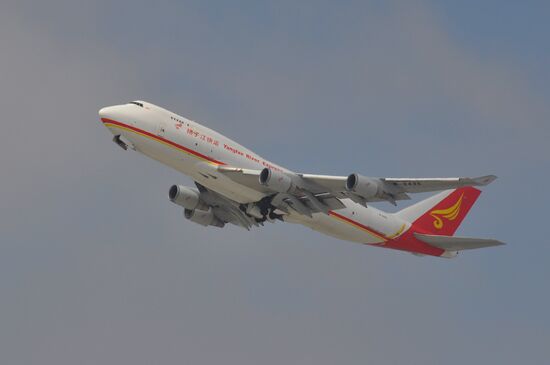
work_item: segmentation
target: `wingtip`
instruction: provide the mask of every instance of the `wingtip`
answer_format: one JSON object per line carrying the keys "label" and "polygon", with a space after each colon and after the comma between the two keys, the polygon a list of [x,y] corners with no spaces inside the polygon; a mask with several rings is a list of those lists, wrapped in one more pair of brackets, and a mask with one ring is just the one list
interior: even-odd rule
{"label": "wingtip", "polygon": [[493,243],[487,247],[494,247],[505,246],[506,244],[506,243],[495,239],[491,239],[489,240]]}
{"label": "wingtip", "polygon": [[483,186],[487,185],[491,183],[498,178],[497,177],[496,175],[487,175],[485,176],[479,177],[472,179],[475,183],[475,184],[479,186]]}

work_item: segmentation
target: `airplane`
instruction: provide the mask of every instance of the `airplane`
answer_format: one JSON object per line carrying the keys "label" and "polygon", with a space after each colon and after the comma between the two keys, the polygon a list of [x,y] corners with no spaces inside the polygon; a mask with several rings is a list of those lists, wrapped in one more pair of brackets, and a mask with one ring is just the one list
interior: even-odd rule
{"label": "airplane", "polygon": [[[247,229],[278,221],[300,224],[338,239],[409,252],[417,256],[455,257],[460,251],[502,245],[500,241],[492,239],[456,237],[455,232],[481,193],[475,186],[484,186],[495,180],[497,176],[491,175],[474,178],[407,178],[369,177],[354,173],[347,176],[337,176],[297,173],[269,161],[227,137],[196,122],[148,102],[139,100],[124,104],[105,107],[99,110],[100,120],[114,136],[112,141],[125,150],[130,149],[141,153],[191,177],[197,188],[175,184],[169,188],[168,199],[182,208],[186,219],[206,227],[223,227],[228,223]],[[440,192],[394,213],[388,213],[373,207],[370,203],[386,201],[396,206],[398,201],[410,199],[410,193]]]}

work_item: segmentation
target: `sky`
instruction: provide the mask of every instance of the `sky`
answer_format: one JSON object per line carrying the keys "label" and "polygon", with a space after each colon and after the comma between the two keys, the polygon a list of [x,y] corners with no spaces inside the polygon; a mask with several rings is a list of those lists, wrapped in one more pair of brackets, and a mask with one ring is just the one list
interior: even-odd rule
{"label": "sky", "polygon": [[[276,1],[26,1],[4,0],[0,6],[0,106],[3,131],[0,135],[0,357],[2,364],[300,364],[542,364],[550,357],[550,289],[550,243],[544,231],[548,217],[550,165],[550,47],[548,43],[550,7],[546,1]],[[193,184],[190,179],[139,154],[118,148],[98,119],[98,108],[137,99],[147,100],[202,123],[234,139],[272,161],[298,172],[345,175],[356,172],[369,176],[420,177],[498,175],[499,179],[486,188],[457,234],[505,241],[507,246],[467,252],[452,260],[423,257],[340,241],[296,225],[278,223],[248,232],[234,226],[210,230],[184,220],[181,209],[167,201],[167,190],[173,184]],[[376,207],[394,212],[388,203]]]}

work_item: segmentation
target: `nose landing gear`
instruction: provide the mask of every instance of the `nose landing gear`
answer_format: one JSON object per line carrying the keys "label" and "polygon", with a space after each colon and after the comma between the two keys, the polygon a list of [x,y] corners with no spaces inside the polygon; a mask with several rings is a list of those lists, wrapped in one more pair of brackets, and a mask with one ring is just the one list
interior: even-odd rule
{"label": "nose landing gear", "polygon": [[120,137],[120,135],[115,135],[113,139],[113,142],[117,144],[120,147],[125,150],[129,149],[128,148],[128,146]]}

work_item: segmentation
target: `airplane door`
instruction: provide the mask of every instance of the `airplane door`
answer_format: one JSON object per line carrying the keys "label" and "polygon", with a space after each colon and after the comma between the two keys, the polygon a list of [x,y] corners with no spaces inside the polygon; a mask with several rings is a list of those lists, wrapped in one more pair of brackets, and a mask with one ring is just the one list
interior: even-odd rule
{"label": "airplane door", "polygon": [[166,123],[162,121],[158,123],[157,130],[157,135],[161,137],[163,137],[165,135],[166,131]]}

